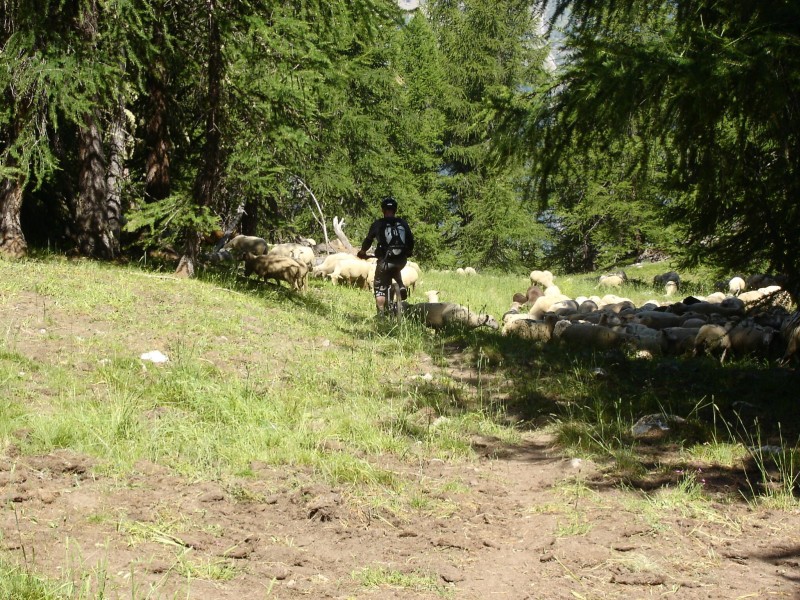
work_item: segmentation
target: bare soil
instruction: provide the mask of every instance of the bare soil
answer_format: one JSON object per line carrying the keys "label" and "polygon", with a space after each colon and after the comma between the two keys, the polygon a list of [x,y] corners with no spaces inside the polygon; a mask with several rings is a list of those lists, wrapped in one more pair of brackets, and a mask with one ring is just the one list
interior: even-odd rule
{"label": "bare soil", "polygon": [[[412,465],[387,457],[369,458],[435,492],[431,509],[401,514],[368,508],[371,504],[342,488],[325,486],[308,471],[251,464],[253,476],[227,483],[188,480],[156,464],[143,462],[123,478],[102,476],[91,458],[65,450],[39,456],[23,456],[14,442],[6,447],[0,467],[0,544],[7,555],[46,576],[84,578],[88,572],[105,585],[104,598],[258,599],[263,598],[376,598],[543,599],[672,597],[685,599],[800,598],[800,512],[754,508],[736,493],[741,483],[730,472],[704,472],[706,499],[682,506],[660,505],[657,500],[662,480],[653,479],[646,497],[643,487],[624,487],[600,465],[560,455],[546,435],[531,431],[519,445],[509,446],[489,437],[473,438],[477,459],[458,463],[433,460]],[[457,364],[457,358],[444,370],[459,379],[470,378],[469,366]],[[69,322],[73,335],[98,326],[88,318]],[[35,351],[57,356],[59,350],[40,343]],[[29,309],[42,310],[33,297]],[[378,574],[369,586],[368,574]],[[327,451],[343,451],[334,444]]]}

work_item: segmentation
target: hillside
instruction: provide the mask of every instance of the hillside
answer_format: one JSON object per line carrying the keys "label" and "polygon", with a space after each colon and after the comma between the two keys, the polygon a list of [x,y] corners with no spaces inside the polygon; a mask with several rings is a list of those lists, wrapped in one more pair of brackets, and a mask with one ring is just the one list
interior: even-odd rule
{"label": "hillside", "polygon": [[[564,354],[557,349],[506,339],[489,330],[432,332],[417,325],[375,322],[370,294],[317,281],[302,295],[222,273],[205,273],[194,281],[136,268],[49,258],[0,263],[0,360],[3,511],[0,598],[39,598],[621,598],[672,595],[677,598],[792,597],[800,580],[797,425],[797,371],[744,360],[724,367],[706,360],[638,361],[624,355]],[[428,273],[421,288],[497,314],[526,283],[524,277],[482,275],[466,280],[447,273]],[[630,427],[640,416],[661,410],[687,418],[688,428],[647,439],[631,438]],[[141,354],[158,350],[170,359],[162,365],[140,359]],[[572,294],[591,280],[588,276],[564,283]],[[756,411],[755,418],[731,407],[739,400]]]}

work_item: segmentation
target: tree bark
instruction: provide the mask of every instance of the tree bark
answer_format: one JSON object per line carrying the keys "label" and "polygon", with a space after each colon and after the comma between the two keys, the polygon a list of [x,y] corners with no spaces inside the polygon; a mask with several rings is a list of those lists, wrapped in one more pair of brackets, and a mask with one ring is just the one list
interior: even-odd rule
{"label": "tree bark", "polygon": [[23,258],[27,252],[27,244],[22,230],[20,216],[23,197],[23,187],[22,182],[18,177],[0,182],[0,254],[15,258]]}
{"label": "tree bark", "polygon": [[[217,13],[216,0],[207,0],[206,4],[208,17],[208,51],[209,55],[207,81],[208,103],[206,122],[205,140],[202,165],[195,183],[194,198],[197,207],[213,207],[221,171],[221,133],[220,129],[223,67],[221,37]],[[194,228],[188,228],[185,233],[183,254],[176,270],[177,276],[193,277],[202,234]]]}
{"label": "tree bark", "polygon": [[102,137],[95,115],[90,114],[85,117],[84,126],[79,130],[78,151],[80,169],[78,187],[78,195],[75,202],[76,242],[78,251],[81,255],[100,258],[113,258],[118,254],[119,244],[112,233],[107,212],[106,164],[102,142]]}
{"label": "tree bark", "polygon": [[[164,62],[163,55],[160,51],[158,56],[152,64],[147,77],[147,85],[150,110],[145,133],[145,141],[148,152],[146,162],[145,185],[145,201],[155,201],[162,200],[168,197],[171,190],[170,167],[170,159],[169,155],[170,147],[167,120],[167,99],[166,68]],[[163,50],[163,32],[158,25],[153,37],[153,45],[157,48]]]}
{"label": "tree bark", "polygon": [[128,177],[125,165],[128,155],[128,143],[131,136],[127,129],[128,121],[125,110],[124,100],[120,97],[115,115],[109,130],[109,164],[106,176],[107,199],[106,208],[108,227],[117,245],[115,249],[119,250],[119,242],[121,233],[123,202],[122,196],[124,184]]}

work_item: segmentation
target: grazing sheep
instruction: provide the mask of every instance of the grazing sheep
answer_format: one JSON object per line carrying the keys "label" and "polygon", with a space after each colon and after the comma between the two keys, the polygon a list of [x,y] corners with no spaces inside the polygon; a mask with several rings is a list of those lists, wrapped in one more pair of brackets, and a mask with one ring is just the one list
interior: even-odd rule
{"label": "grazing sheep", "polygon": [[415,288],[416,284],[419,279],[419,271],[407,265],[401,269],[400,275],[404,285],[408,290],[409,296]]}
{"label": "grazing sheep", "polygon": [[477,274],[476,270],[473,267],[469,266],[465,268],[464,269],[464,274],[468,276],[473,276]]}
{"label": "grazing sheep", "polygon": [[674,283],[676,288],[680,288],[680,277],[678,273],[674,271],[668,271],[670,272],[663,273],[659,275],[654,276],[653,281],[654,287],[666,286],[667,283],[672,282]]}
{"label": "grazing sheep", "polygon": [[309,247],[298,243],[283,243],[273,245],[269,248],[268,253],[281,256],[286,256],[294,259],[307,265],[308,269],[313,269],[315,257],[313,250]]}
{"label": "grazing sheep", "polygon": [[737,296],[743,292],[744,292],[746,288],[746,284],[743,278],[737,276],[730,279],[728,283],[728,291],[733,294]]}
{"label": "grazing sheep", "polygon": [[454,303],[420,303],[410,305],[405,312],[408,317],[421,319],[428,326],[436,329],[451,325],[458,325],[470,328],[485,326],[497,330],[499,325],[496,319],[488,314],[476,313],[461,305]]}
{"label": "grazing sheep", "polygon": [[598,287],[612,287],[617,288],[622,286],[625,282],[625,278],[618,274],[612,274],[608,275],[601,275],[599,278]]}
{"label": "grazing sheep", "polygon": [[532,270],[529,277],[532,284],[538,284],[542,286],[546,289],[553,285],[555,277],[550,271],[546,270],[543,271],[539,270]]}
{"label": "grazing sheep", "polygon": [[464,268],[463,268],[460,267],[456,269],[456,274],[463,276],[466,275],[466,272]]}
{"label": "grazing sheep", "polygon": [[262,238],[253,236],[237,235],[226,243],[223,249],[232,252],[235,256],[242,257],[247,253],[251,253],[255,256],[259,256],[267,253],[268,249],[268,243]]}
{"label": "grazing sheep", "polygon": [[737,323],[729,322],[724,325],[708,324],[701,327],[696,337],[694,347],[694,355],[710,354],[715,356],[719,355],[721,365],[729,354],[739,356],[750,354],[766,357],[770,355],[773,345],[775,331],[769,328],[759,326],[750,321],[742,321]]}
{"label": "grazing sheep", "polygon": [[323,277],[331,275],[340,261],[354,259],[354,255],[346,252],[341,252],[329,255],[317,266],[313,267],[312,272],[312,277]]}
{"label": "grazing sheep", "polygon": [[245,276],[249,276],[254,272],[266,282],[271,279],[275,281],[276,285],[280,286],[280,281],[286,281],[294,290],[299,291],[305,288],[305,281],[308,270],[305,265],[289,257],[266,254],[258,256],[248,252],[244,254],[245,266]]}
{"label": "grazing sheep", "polygon": [[667,281],[665,285],[665,295],[668,297],[673,296],[677,293],[678,289],[677,283],[673,281]]}
{"label": "grazing sheep", "polygon": [[354,257],[350,260],[342,260],[337,263],[334,271],[330,274],[330,278],[333,284],[337,285],[343,282],[366,289],[368,288],[368,278],[373,265],[366,261]]}

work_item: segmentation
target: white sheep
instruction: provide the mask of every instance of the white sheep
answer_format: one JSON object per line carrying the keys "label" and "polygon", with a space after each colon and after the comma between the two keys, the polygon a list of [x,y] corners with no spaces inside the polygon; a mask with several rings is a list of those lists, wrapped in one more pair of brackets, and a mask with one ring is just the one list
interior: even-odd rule
{"label": "white sheep", "polygon": [[746,284],[743,278],[737,276],[730,279],[728,283],[728,289],[731,294],[738,295],[745,291],[746,287]]}
{"label": "white sheep", "polygon": [[520,315],[522,318],[511,320],[503,325],[501,333],[506,336],[512,336],[535,341],[544,342],[549,342],[552,337],[554,328],[559,319],[554,315],[546,315],[545,320],[535,320],[526,315]]}
{"label": "white sheep", "polygon": [[456,274],[463,276],[466,275],[466,272],[464,268],[463,268],[460,267],[456,269]]}
{"label": "white sheep", "polygon": [[599,278],[598,287],[610,287],[619,288],[625,283],[625,279],[621,275],[617,274],[611,274],[607,275],[601,275]]}
{"label": "white sheep", "polygon": [[552,306],[557,303],[566,300],[571,300],[568,296],[561,295],[555,296],[549,296],[545,295],[538,298],[531,307],[529,311],[529,315],[536,320],[540,320],[544,317],[545,313],[549,312]]}
{"label": "white sheep", "polygon": [[678,289],[678,284],[674,281],[667,281],[665,284],[665,296],[669,297],[673,296],[677,293]]}
{"label": "white sheep", "polygon": [[742,321],[737,323],[729,322],[724,325],[708,324],[701,327],[695,339],[694,352],[695,357],[703,354],[720,355],[720,363],[723,363],[728,354],[739,356],[750,354],[762,356],[768,356],[773,342],[775,331],[767,327],[762,327],[749,321]]}
{"label": "white sheep", "polygon": [[451,325],[458,325],[473,328],[486,326],[496,330],[500,327],[495,318],[488,314],[476,313],[461,305],[454,303],[425,303],[411,304],[404,313],[411,318],[419,318],[428,326],[436,329]]}
{"label": "white sheep", "polygon": [[439,291],[437,290],[429,290],[425,292],[425,294],[427,298],[427,302],[432,303],[438,303],[439,301]]}
{"label": "white sheep", "polygon": [[333,272],[329,275],[333,285],[337,285],[343,282],[358,286],[367,289],[368,287],[368,278],[373,265],[366,261],[353,257],[349,260],[342,260],[337,263]]}
{"label": "white sheep", "polygon": [[323,277],[328,276],[333,273],[338,263],[343,260],[355,259],[354,255],[346,252],[341,252],[326,256],[324,260],[318,265],[313,267],[312,272],[312,276],[317,277]]}
{"label": "white sheep", "polygon": [[554,284],[555,277],[550,271],[546,270],[534,270],[530,273],[529,277],[532,284],[538,284],[542,286],[546,289]]}
{"label": "white sheep", "polygon": [[570,321],[558,321],[553,330],[553,340],[576,349],[606,350],[621,347],[634,341],[633,336],[623,332],[618,332],[603,325],[582,322],[572,323],[568,325],[561,325]]}
{"label": "white sheep", "polygon": [[464,268],[464,274],[468,276],[473,276],[477,274],[476,270],[473,267],[469,266]]}
{"label": "white sheep", "polygon": [[247,253],[251,253],[255,256],[259,256],[267,253],[268,245],[266,241],[262,238],[254,236],[237,235],[231,239],[224,245],[223,249],[232,252],[235,256],[242,257]]}
{"label": "white sheep", "polygon": [[313,268],[315,257],[313,250],[309,247],[298,243],[284,243],[271,245],[267,253],[283,256],[287,256],[307,265],[309,270]]}

